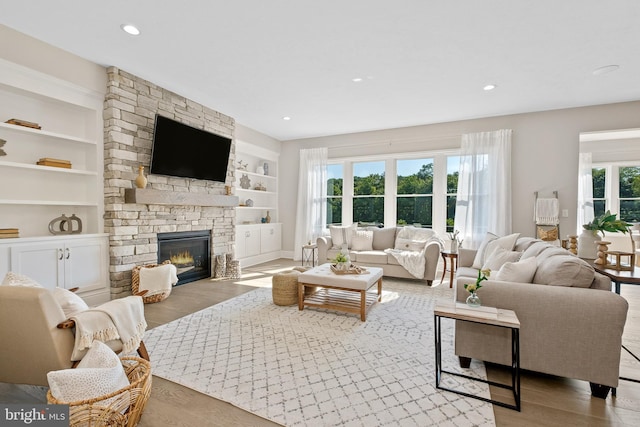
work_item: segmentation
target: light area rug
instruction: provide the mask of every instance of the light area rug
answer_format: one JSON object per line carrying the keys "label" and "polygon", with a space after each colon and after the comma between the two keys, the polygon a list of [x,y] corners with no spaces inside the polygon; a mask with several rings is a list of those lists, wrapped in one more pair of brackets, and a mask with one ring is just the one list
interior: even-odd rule
{"label": "light area rug", "polygon": [[[273,305],[270,288],[258,289],[147,331],[144,339],[151,357],[153,374],[193,389],[285,426],[428,426],[432,425],[481,426],[496,425],[491,404],[435,388],[433,309],[435,302],[452,300],[452,289],[394,282],[383,284],[383,300],[372,307],[365,322],[360,321],[359,316],[309,308],[299,312],[297,306],[282,307]],[[446,370],[461,371],[453,351],[453,320],[442,319],[443,365]],[[447,375],[446,386],[489,398],[488,388],[485,384]],[[467,374],[486,379],[484,365],[474,361]]]}

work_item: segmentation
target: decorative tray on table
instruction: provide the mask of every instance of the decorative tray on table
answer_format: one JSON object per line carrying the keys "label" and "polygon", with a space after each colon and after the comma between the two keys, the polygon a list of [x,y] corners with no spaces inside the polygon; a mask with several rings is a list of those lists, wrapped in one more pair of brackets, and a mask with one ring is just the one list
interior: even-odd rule
{"label": "decorative tray on table", "polygon": [[331,271],[335,274],[343,275],[350,274],[363,274],[367,272],[366,268],[357,266],[353,264],[351,264],[348,268],[344,269],[338,268],[337,264],[331,264]]}

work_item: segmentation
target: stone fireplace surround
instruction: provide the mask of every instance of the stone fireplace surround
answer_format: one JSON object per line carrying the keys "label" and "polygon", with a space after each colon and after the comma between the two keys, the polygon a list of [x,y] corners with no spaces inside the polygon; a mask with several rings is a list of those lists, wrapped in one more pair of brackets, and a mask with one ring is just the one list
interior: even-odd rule
{"label": "stone fireplace surround", "polygon": [[[223,196],[226,185],[234,186],[235,179],[235,123],[234,119],[117,68],[110,66],[107,70],[108,79],[104,110],[104,176],[105,232],[109,234],[109,273],[112,299],[125,296],[130,292],[131,271],[134,266],[157,263],[157,234],[182,231],[211,230],[211,255],[234,253],[236,196]],[[139,165],[144,166],[146,174],[150,163],[154,122],[156,113],[233,139],[226,183],[222,183],[152,175],[148,177],[147,190],[133,189]],[[158,200],[134,197],[153,193],[175,196]]]}

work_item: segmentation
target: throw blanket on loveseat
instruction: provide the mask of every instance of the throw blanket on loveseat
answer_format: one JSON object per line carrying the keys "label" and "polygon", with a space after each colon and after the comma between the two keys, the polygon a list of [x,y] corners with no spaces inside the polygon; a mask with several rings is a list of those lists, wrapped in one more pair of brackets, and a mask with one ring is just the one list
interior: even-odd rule
{"label": "throw blanket on loveseat", "polygon": [[427,244],[431,242],[437,242],[442,250],[444,242],[430,229],[407,226],[401,228],[397,235],[394,248],[385,249],[385,253],[392,255],[398,262],[403,267],[412,275],[417,278],[423,278],[426,262],[424,253]]}
{"label": "throw blanket on loveseat", "polygon": [[76,338],[72,356],[72,360],[81,360],[87,349],[91,347],[94,340],[105,342],[117,340],[122,341],[122,351],[126,354],[137,349],[142,339],[147,326],[144,316],[144,309],[142,298],[138,296],[132,296],[109,301],[96,308],[85,310],[70,318],[76,322]]}

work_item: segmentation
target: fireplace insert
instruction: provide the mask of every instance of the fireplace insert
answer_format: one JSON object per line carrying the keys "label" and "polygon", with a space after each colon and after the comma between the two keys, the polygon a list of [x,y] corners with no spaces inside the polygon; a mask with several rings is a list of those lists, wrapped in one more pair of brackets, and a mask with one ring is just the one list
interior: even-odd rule
{"label": "fireplace insert", "polygon": [[166,233],[158,233],[158,263],[162,263],[166,260],[170,260],[177,268],[178,281],[177,285],[179,285],[198,280],[211,277],[211,268],[210,245],[211,233],[208,229],[201,231],[176,232]]}

